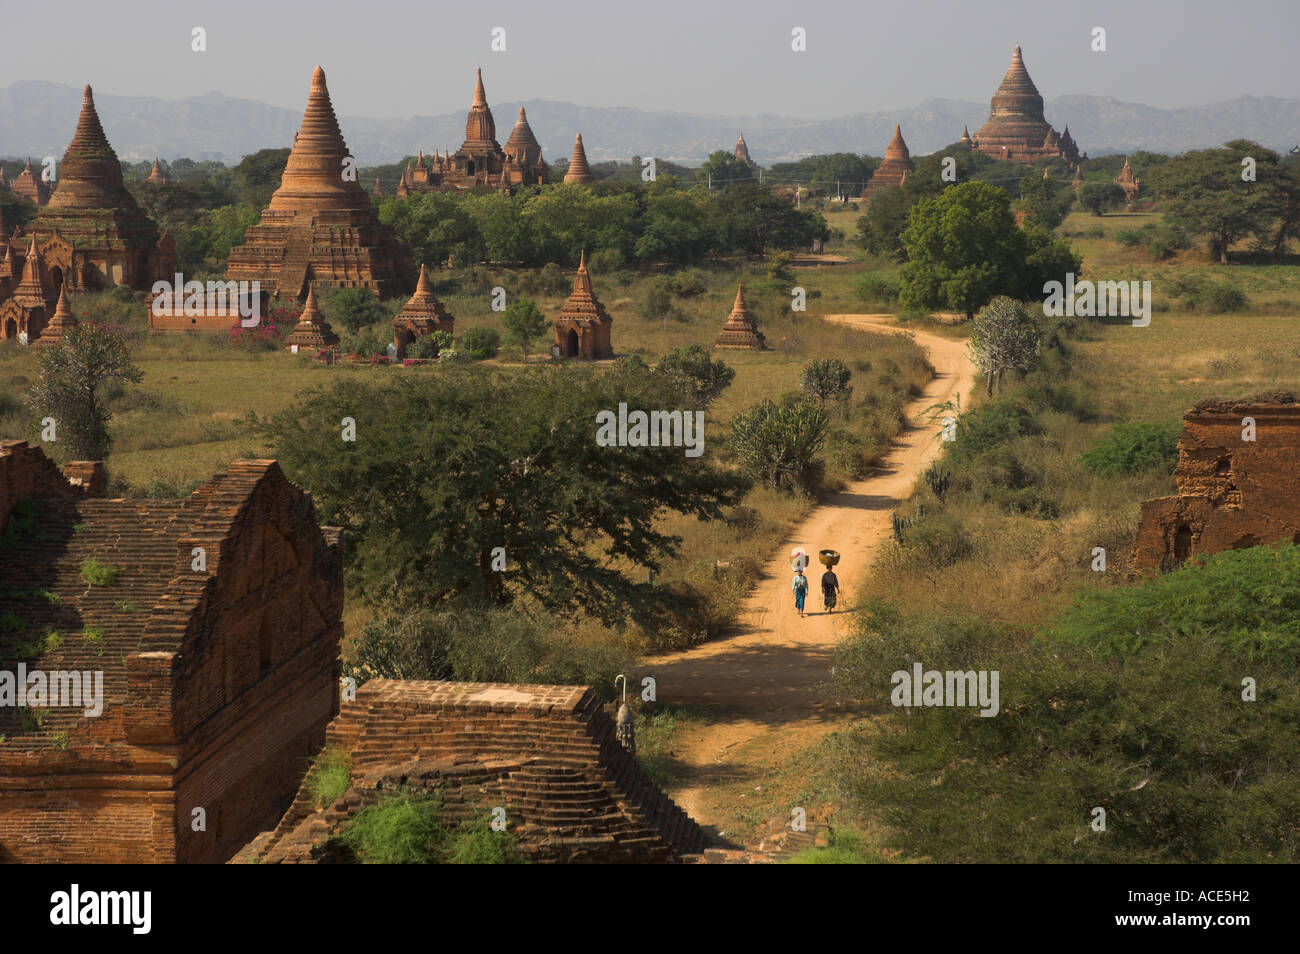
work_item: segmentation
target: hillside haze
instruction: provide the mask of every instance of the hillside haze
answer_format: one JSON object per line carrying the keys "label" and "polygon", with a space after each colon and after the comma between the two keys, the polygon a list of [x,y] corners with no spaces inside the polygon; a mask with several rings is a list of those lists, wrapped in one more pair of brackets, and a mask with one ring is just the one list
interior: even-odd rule
{"label": "hillside haze", "polygon": [[[594,161],[649,155],[687,164],[700,163],[715,149],[730,150],[743,130],[753,159],[765,165],[814,154],[848,152],[881,155],[897,123],[914,154],[926,154],[956,141],[964,124],[974,134],[988,116],[988,102],[930,98],[913,107],[816,120],[761,114],[731,115],[646,111],[631,107],[589,107],[547,100],[492,101],[499,142],[505,143],[522,104],[548,161],[569,157],[575,133],[582,132],[588,157]],[[1071,94],[1046,101],[1046,116],[1058,129],[1067,126],[1082,150],[1093,156],[1146,150],[1169,153],[1216,146],[1243,137],[1284,153],[1300,142],[1300,99],[1245,96],[1195,107],[1162,109],[1105,97]],[[120,158],[127,161],[185,157],[234,163],[249,152],[291,145],[303,112],[213,92],[181,100],[119,96],[96,88],[95,99],[106,131]],[[75,127],[81,104],[81,89],[42,81],[21,81],[0,90],[0,157],[61,156]],[[437,116],[385,119],[340,115],[340,123],[351,151],[363,165],[395,161],[418,150],[456,150],[464,139],[464,110]]]}

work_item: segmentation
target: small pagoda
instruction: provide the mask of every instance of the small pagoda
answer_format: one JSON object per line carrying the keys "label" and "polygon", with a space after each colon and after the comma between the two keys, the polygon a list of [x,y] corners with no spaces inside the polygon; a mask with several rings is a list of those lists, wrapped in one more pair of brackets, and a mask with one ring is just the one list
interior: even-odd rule
{"label": "small pagoda", "polygon": [[68,331],[77,326],[79,322],[71,310],[67,292],[67,282],[60,287],[58,299],[54,312],[48,323],[41,331],[38,338],[33,342],[33,346],[39,349],[58,345]]}
{"label": "small pagoda", "polygon": [[1136,199],[1139,193],[1141,180],[1134,175],[1127,157],[1122,168],[1114,181],[1119,185],[1125,196],[1126,201],[1130,203]]}
{"label": "small pagoda", "polygon": [[51,192],[47,183],[38,175],[33,172],[30,157],[28,157],[24,168],[10,186],[11,191],[14,195],[40,206],[48,204]]}
{"label": "small pagoda", "polygon": [[896,124],[895,132],[886,150],[884,160],[875,171],[863,190],[862,199],[869,202],[872,196],[882,189],[890,187],[901,187],[905,182],[907,176],[914,168],[908,148],[901,134],[901,128]]}
{"label": "small pagoda", "polygon": [[612,320],[599,300],[595,298],[591,278],[585,267],[585,251],[581,258],[572,292],[554,322],[556,334],[556,356],[590,360],[613,357],[611,338]]}
{"label": "small pagoda", "polygon": [[450,335],[454,333],[454,318],[437,299],[433,292],[426,268],[422,263],[415,293],[393,320],[394,341],[397,351],[397,360],[405,360],[409,347],[418,339],[430,336],[439,330]]}
{"label": "small pagoda", "polygon": [[307,106],[279,185],[258,223],[247,230],[244,244],[230,251],[226,279],[260,283],[260,288],[276,297],[302,299],[307,293],[309,271],[314,281],[327,287],[367,288],[383,299],[410,288],[414,270],[407,253],[390,228],[380,223],[370,195],[354,177],[345,177],[345,164],[352,160],[333,111],[323,69],[318,66],[313,73]]}
{"label": "small pagoda", "polygon": [[170,179],[162,169],[159,159],[156,157],[153,164],[151,172],[145,181],[157,185],[166,185],[170,183]]}
{"label": "small pagoda", "polygon": [[[30,344],[37,340],[53,315],[57,301],[55,292],[51,290],[45,279],[45,267],[34,236],[25,255],[20,279],[13,288],[12,294],[0,305],[0,338]],[[12,255],[6,257],[13,268]]]}
{"label": "small pagoda", "polygon": [[285,339],[286,347],[295,354],[303,349],[312,349],[317,350],[338,345],[340,341],[317,306],[314,294],[314,285],[309,282],[306,300],[298,321],[289,336]]}
{"label": "small pagoda", "polygon": [[563,180],[566,183],[589,185],[596,181],[595,176],[591,173],[580,132],[576,137],[573,153]]}
{"label": "small pagoda", "polygon": [[758,329],[756,319],[749,311],[744,297],[742,285],[738,285],[738,291],[730,314],[723,328],[715,340],[715,349],[764,351],[765,345],[765,337]]}

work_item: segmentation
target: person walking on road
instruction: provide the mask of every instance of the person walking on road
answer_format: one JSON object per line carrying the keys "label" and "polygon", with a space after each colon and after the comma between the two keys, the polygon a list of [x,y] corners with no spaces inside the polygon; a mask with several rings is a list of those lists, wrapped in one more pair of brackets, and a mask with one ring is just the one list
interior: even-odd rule
{"label": "person walking on road", "polygon": [[828,566],[821,579],[821,585],[823,593],[824,607],[828,612],[834,612],[840,587],[838,579],[832,567]]}
{"label": "person walking on road", "polygon": [[805,601],[808,590],[808,580],[804,573],[802,568],[796,568],[794,577],[792,583],[792,587],[795,597],[795,605],[801,617],[805,617]]}

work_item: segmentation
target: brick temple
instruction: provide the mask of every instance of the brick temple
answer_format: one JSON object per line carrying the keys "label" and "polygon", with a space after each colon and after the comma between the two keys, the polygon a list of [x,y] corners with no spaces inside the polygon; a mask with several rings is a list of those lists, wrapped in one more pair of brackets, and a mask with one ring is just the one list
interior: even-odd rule
{"label": "brick temple", "polygon": [[901,134],[901,127],[896,125],[895,131],[887,147],[884,159],[865,186],[862,195],[862,199],[869,202],[872,196],[883,188],[900,187],[906,182],[907,175],[915,169],[907,146]]}
{"label": "brick temple", "polygon": [[[1272,399],[1202,402],[1185,414],[1175,475],[1178,491],[1175,495],[1143,501],[1133,563],[1138,570],[1163,570],[1172,568],[1197,555],[1281,542],[1300,542],[1300,404],[1292,394]],[[1244,417],[1255,421],[1255,440],[1243,441]]]}
{"label": "brick temple", "polygon": [[146,291],[158,278],[170,278],[175,270],[175,251],[171,238],[149,218],[126,189],[119,160],[106,137],[95,107],[91,86],[86,85],[77,127],[60,165],[57,187],[24,230],[16,230],[10,239],[16,259],[26,260],[30,237],[36,240],[42,279],[55,298],[65,281],[72,292],[124,286]]}
{"label": "brick temple", "polygon": [[[104,473],[99,463],[71,462],[62,471],[39,450],[23,441],[0,441],[0,521],[7,543],[0,551],[0,617],[0,676],[26,671],[102,674],[101,712],[88,716],[83,708],[0,705],[0,862],[224,862],[258,833],[274,826],[292,802],[304,773],[338,710],[342,599],[342,555],[339,530],[318,527],[311,499],[268,460],[238,460],[184,500],[100,499]],[[115,581],[91,585],[87,560],[118,569]]]}
{"label": "brick temple", "polygon": [[426,159],[421,150],[414,164],[409,165],[398,185],[396,196],[403,197],[422,192],[463,190],[481,187],[508,189],[522,185],[540,184],[549,181],[549,170],[543,159],[541,147],[532,131],[522,106],[515,125],[504,149],[496,139],[496,128],[479,69],[476,73],[476,85],[472,104],[466,118],[465,140],[457,152],[441,155],[436,152],[431,160]]}
{"label": "brick temple", "polygon": [[[63,288],[55,289],[49,280],[35,237],[29,240],[27,251],[20,259],[14,256],[12,248],[5,241],[5,257],[0,263],[0,340],[17,341],[22,344],[35,343],[51,322]],[[4,226],[0,220],[0,233]]]}
{"label": "brick temple", "polygon": [[573,291],[562,307],[554,323],[556,338],[555,345],[557,356],[579,358],[589,360],[612,357],[611,331],[612,321],[601,302],[595,298],[591,279],[586,267],[584,251],[575,278]]}
{"label": "brick temple", "polygon": [[426,267],[422,263],[415,293],[393,320],[394,344],[397,350],[396,359],[401,360],[407,359],[409,348],[418,340],[440,331],[450,335],[454,334],[454,318],[434,295]]}
{"label": "brick temple", "polygon": [[320,287],[368,288],[382,299],[410,290],[414,269],[408,254],[388,227],[380,223],[369,194],[354,177],[345,177],[345,163],[352,162],[332,107],[323,70],[318,65],[313,73],[306,109],[279,186],[257,225],[248,228],[243,244],[231,250],[225,277],[238,281],[259,281],[262,290],[274,296],[304,300],[308,290],[308,275]]}
{"label": "brick temple", "polygon": [[1024,64],[1020,47],[1016,45],[1008,71],[991,100],[990,117],[972,139],[973,148],[994,158],[1030,164],[1044,157],[1059,157],[1072,167],[1088,157],[1081,156],[1067,128],[1060,134],[1045,120],[1043,99],[1028,73]]}
{"label": "brick temple", "polygon": [[414,793],[438,791],[443,802],[439,822],[449,828],[500,807],[505,809],[507,830],[516,835],[521,852],[532,861],[555,863],[672,863],[704,849],[704,831],[660,790],[616,737],[616,725],[594,693],[585,687],[462,683],[373,679],[362,686],[329,727],[324,750],[347,755],[350,773],[347,791],[329,805],[317,804],[312,786],[305,781],[280,823],[250,843],[237,860],[273,863],[305,863],[354,860],[331,839],[361,810],[401,787]]}
{"label": "brick temple", "polygon": [[1124,163],[1114,182],[1119,185],[1125,196],[1126,201],[1131,203],[1137,198],[1140,191],[1141,180],[1134,175],[1127,156]]}
{"label": "brick temple", "polygon": [[737,295],[731,312],[723,328],[715,340],[715,349],[746,350],[763,350],[765,346],[765,337],[758,329],[756,319],[749,311],[743,295],[743,286],[738,285]]}
{"label": "brick temple", "polygon": [[307,297],[302,311],[295,326],[285,340],[285,348],[296,354],[303,350],[313,352],[339,345],[340,340],[319,309],[315,298],[314,285],[309,283]]}

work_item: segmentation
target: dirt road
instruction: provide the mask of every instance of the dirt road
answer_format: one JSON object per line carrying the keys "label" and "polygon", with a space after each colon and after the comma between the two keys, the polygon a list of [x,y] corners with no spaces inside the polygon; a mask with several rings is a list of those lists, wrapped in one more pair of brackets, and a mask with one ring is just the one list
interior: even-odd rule
{"label": "dirt road", "polygon": [[[669,793],[698,822],[716,830],[727,825],[728,782],[761,784],[766,772],[847,720],[844,711],[822,701],[816,688],[830,677],[831,654],[849,618],[841,611],[853,607],[855,588],[868,569],[880,545],[892,534],[890,515],[939,451],[934,426],[924,422],[924,409],[960,395],[964,406],[975,380],[975,368],[967,356],[965,343],[918,332],[915,341],[927,349],[936,374],[922,395],[908,406],[909,425],[877,472],[821,503],[798,527],[766,564],[761,580],[746,602],[735,635],[687,651],[649,660],[645,670],[656,676],[658,699],[668,705],[687,705],[703,711],[706,721],[674,741],[674,756],[686,766],[686,783]],[[820,548],[837,549],[843,556],[837,571],[843,590],[837,614],[823,614],[816,554]],[[790,549],[801,545],[812,557],[806,619],[794,609]],[[830,315],[827,319],[871,330],[890,328],[887,315]]]}

